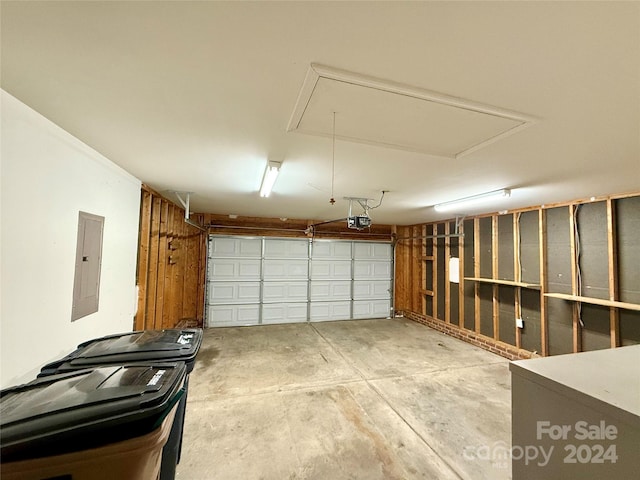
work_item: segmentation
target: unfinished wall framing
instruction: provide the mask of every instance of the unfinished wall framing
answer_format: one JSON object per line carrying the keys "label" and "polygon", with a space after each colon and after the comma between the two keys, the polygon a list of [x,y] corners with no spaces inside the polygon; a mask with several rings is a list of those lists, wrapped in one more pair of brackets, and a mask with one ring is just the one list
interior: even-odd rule
{"label": "unfinished wall framing", "polygon": [[[517,210],[466,218],[458,224],[462,237],[447,236],[456,226],[451,220],[416,226],[397,227],[398,242],[396,246],[396,285],[395,310],[410,318],[511,358],[526,358],[534,354],[544,356],[600,349],[640,343],[640,252],[640,195],[634,193]],[[448,268],[450,258],[460,258],[460,284],[450,282]],[[423,232],[423,238],[415,238],[418,232]]]}
{"label": "unfinished wall framing", "polygon": [[186,223],[184,209],[171,202],[145,185],[142,186],[137,277],[138,293],[138,305],[135,321],[135,330],[173,328],[179,325],[202,325],[204,317],[204,305],[207,232]]}

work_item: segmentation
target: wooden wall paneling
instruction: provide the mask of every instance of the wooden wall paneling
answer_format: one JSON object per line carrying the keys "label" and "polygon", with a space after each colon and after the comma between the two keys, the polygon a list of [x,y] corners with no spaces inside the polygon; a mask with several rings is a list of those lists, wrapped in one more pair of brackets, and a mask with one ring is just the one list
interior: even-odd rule
{"label": "wooden wall paneling", "polygon": [[[474,277],[480,277],[480,227],[479,218],[474,218]],[[480,284],[474,281],[474,330],[476,333],[480,333]]]}
{"label": "wooden wall paneling", "polygon": [[[609,299],[614,301],[619,299],[618,288],[617,250],[616,234],[615,205],[610,198],[606,201],[607,211],[607,245],[608,267],[609,279],[608,277],[609,295]],[[619,311],[616,307],[610,307],[610,335],[611,349],[620,346]]]}
{"label": "wooden wall paneling", "polygon": [[205,302],[206,294],[207,263],[208,256],[207,252],[208,244],[208,236],[201,234],[199,240],[199,256],[200,260],[198,266],[198,282],[197,289],[198,293],[197,298],[197,318],[203,320],[201,321],[206,322]]}
{"label": "wooden wall paneling", "polygon": [[[447,283],[449,286],[449,305],[450,317],[449,322],[455,325],[459,325],[460,321],[460,304],[463,299],[460,295],[460,283],[449,282],[449,273],[454,273],[448,271],[447,276]],[[447,265],[450,270],[449,263],[451,258],[460,258],[460,241],[462,237],[449,237],[449,256],[447,259]],[[449,229],[449,233],[453,235],[456,231],[456,221],[451,221],[447,223]],[[459,275],[460,271],[459,267],[455,273]],[[463,277],[459,277],[460,280]]]}
{"label": "wooden wall paneling", "polygon": [[426,261],[427,255],[427,241],[426,237],[427,233],[427,226],[422,224],[421,231],[422,238],[420,244],[421,245],[420,252],[420,259],[419,257],[421,271],[420,274],[420,284],[422,292],[420,296],[420,312],[423,316],[427,314],[427,307],[426,296],[423,291],[426,291],[426,273],[428,265]]}
{"label": "wooden wall paneling", "polygon": [[[514,258],[513,265],[514,269],[513,276],[514,280],[518,282],[521,281],[521,271],[520,264],[521,266],[520,251],[520,223],[519,221],[521,213],[513,214],[513,254]],[[520,297],[521,299],[521,288],[517,288],[514,298],[514,314],[516,318],[522,318]],[[515,345],[519,348],[521,348],[521,342],[522,338],[521,333],[521,329],[516,326],[515,331]]]}
{"label": "wooden wall paneling", "polygon": [[199,280],[197,268],[200,256],[198,240],[199,234],[194,235],[190,228],[187,227],[185,222],[184,247],[185,254],[184,271],[183,293],[182,291],[183,300],[181,318],[197,318],[197,309],[198,287]]}
{"label": "wooden wall paneling", "polygon": [[539,246],[540,252],[539,256],[540,260],[539,265],[540,271],[539,275],[540,279],[540,319],[541,341],[541,356],[549,356],[548,326],[547,309],[547,298],[545,297],[547,280],[546,275],[547,253],[546,240],[547,236],[546,231],[546,212],[542,208],[538,210],[539,216],[539,223],[538,227],[539,235]]}
{"label": "wooden wall paneling", "polygon": [[[449,277],[449,261],[451,249],[450,244],[451,239],[448,237],[444,239],[444,299],[445,303],[444,308],[444,319],[446,323],[451,323],[451,291]],[[444,235],[450,235],[450,225],[448,221],[444,225]]]}
{"label": "wooden wall paneling", "polygon": [[150,250],[151,223],[152,197],[151,193],[143,190],[141,193],[141,205],[139,235],[139,248],[137,270],[137,282],[138,291],[137,308],[134,324],[134,330],[144,330],[147,310],[147,294],[149,270]]}
{"label": "wooden wall paneling", "polygon": [[[410,286],[408,280],[410,265],[408,254],[410,249],[408,240],[401,240],[396,243],[395,250],[395,297],[394,302],[396,311],[410,310],[410,305],[408,301]],[[410,229],[400,226],[397,230],[398,238],[406,237],[410,236]]]}
{"label": "wooden wall paneling", "polygon": [[167,249],[167,234],[169,226],[168,222],[169,218],[169,203],[165,201],[161,202],[160,229],[158,241],[158,274],[156,296],[156,309],[153,327],[155,329],[163,329],[164,310],[167,278],[167,266],[168,262]]}
{"label": "wooden wall paneling", "polygon": [[[438,238],[436,241],[438,246],[437,251],[437,260],[436,264],[437,274],[437,293],[438,297],[437,310],[437,318],[444,321],[445,320],[446,304],[446,286],[448,279],[445,272],[447,267],[446,262],[446,238]],[[438,234],[443,236],[445,229],[445,224],[438,224]]]}
{"label": "wooden wall paneling", "polygon": [[459,299],[458,326],[463,329],[465,325],[465,295],[464,297],[465,285],[464,275],[465,251],[464,222],[460,221],[457,226],[458,230],[458,233],[463,236],[458,237],[458,247],[459,269],[458,297]]}
{"label": "wooden wall paneling", "polygon": [[[475,248],[474,229],[474,219],[467,219],[463,221],[465,235],[464,242],[464,256],[463,269],[464,275],[461,277],[473,277],[475,269],[474,260],[475,256],[474,252]],[[464,300],[464,326],[466,330],[475,331],[475,312],[476,286],[477,282],[463,280]]]}
{"label": "wooden wall paneling", "polygon": [[[577,206],[572,203],[569,207],[570,250],[571,270],[571,291],[572,295],[579,295],[578,288],[577,267],[578,263],[576,247],[576,233],[575,214]],[[581,330],[580,321],[581,306],[578,302],[574,302],[573,307],[573,312],[572,316],[573,320],[573,353],[582,352]]]}
{"label": "wooden wall paneling", "polygon": [[150,244],[148,284],[146,289],[147,299],[146,301],[147,305],[146,315],[144,325],[144,329],[152,329],[156,328],[156,314],[157,304],[156,299],[158,291],[158,287],[159,267],[161,219],[163,202],[161,198],[154,196],[152,198],[152,214]]}
{"label": "wooden wall paneling", "polygon": [[177,270],[175,278],[175,300],[176,304],[175,313],[173,318],[179,321],[188,317],[184,314],[187,301],[185,294],[185,285],[187,274],[187,268],[189,260],[188,228],[192,228],[184,220],[183,212],[179,210],[177,213],[178,229],[178,241],[177,250],[173,250],[178,253],[178,257]]}
{"label": "wooden wall paneling", "polygon": [[[434,238],[432,241],[432,254],[433,258],[432,265],[432,278],[433,286],[432,307],[433,317],[438,318],[439,299],[438,276],[438,268],[439,264],[438,261],[438,257],[439,249],[438,240]],[[438,235],[439,231],[438,224],[432,224],[432,235]]]}
{"label": "wooden wall paneling", "polygon": [[175,225],[174,220],[176,207],[169,203],[167,207],[168,211],[165,240],[166,248],[165,273],[164,293],[163,291],[162,329],[170,328],[175,302],[174,296],[175,288],[175,276],[176,264],[173,252],[174,232]]}
{"label": "wooden wall paneling", "polygon": [[417,225],[412,228],[412,237],[415,237],[411,240],[412,246],[412,257],[411,270],[412,274],[411,281],[411,301],[412,305],[411,310],[414,312],[421,313],[421,298],[420,287],[422,283],[421,280],[421,267],[422,263],[421,254],[421,239],[419,238],[421,230]]}
{"label": "wooden wall paneling", "polygon": [[[494,214],[491,218],[491,224],[492,226],[491,231],[492,253],[492,279],[497,279],[498,277],[499,254],[498,245],[498,217]],[[494,284],[492,287],[492,309],[493,331],[493,337],[495,340],[499,340],[499,312],[500,308],[499,299],[499,292],[498,285]]]}

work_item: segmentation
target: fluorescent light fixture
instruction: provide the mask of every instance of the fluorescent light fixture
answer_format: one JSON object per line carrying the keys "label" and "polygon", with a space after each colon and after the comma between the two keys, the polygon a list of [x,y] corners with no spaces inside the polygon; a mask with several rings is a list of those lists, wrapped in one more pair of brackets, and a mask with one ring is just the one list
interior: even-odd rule
{"label": "fluorescent light fixture", "polygon": [[261,187],[260,192],[260,197],[268,197],[276,180],[280,170],[281,162],[272,161],[268,161],[263,178]]}
{"label": "fluorescent light fixture", "polygon": [[434,206],[434,209],[439,212],[448,212],[457,210],[460,213],[464,213],[462,209],[475,206],[479,204],[485,203],[502,198],[508,198],[511,194],[511,190],[507,189],[502,189],[455,200],[441,203]]}

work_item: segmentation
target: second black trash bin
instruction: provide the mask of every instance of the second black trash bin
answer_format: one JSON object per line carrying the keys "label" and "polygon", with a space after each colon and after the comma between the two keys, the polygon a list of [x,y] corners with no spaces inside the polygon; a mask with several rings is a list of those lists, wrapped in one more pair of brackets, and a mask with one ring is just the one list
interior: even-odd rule
{"label": "second black trash bin", "polygon": [[180,400],[169,439],[163,450],[160,480],[174,480],[176,467],[180,459],[182,442],[182,438],[188,391],[189,374],[194,368],[195,360],[202,342],[203,332],[201,328],[194,329],[174,329],[137,331],[100,337],[80,344],[76,350],[65,357],[42,367],[39,377],[99,366],[136,362],[186,362],[185,396]]}

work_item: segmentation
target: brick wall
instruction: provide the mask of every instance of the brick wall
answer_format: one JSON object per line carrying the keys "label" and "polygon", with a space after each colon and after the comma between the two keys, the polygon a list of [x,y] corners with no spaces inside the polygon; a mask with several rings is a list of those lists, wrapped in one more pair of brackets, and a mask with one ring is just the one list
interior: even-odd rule
{"label": "brick wall", "polygon": [[519,360],[540,357],[535,353],[521,349],[469,330],[463,329],[453,324],[449,324],[431,317],[418,314],[414,312],[404,311],[406,312],[396,312],[411,320],[420,323],[443,333],[456,338],[511,360]]}

